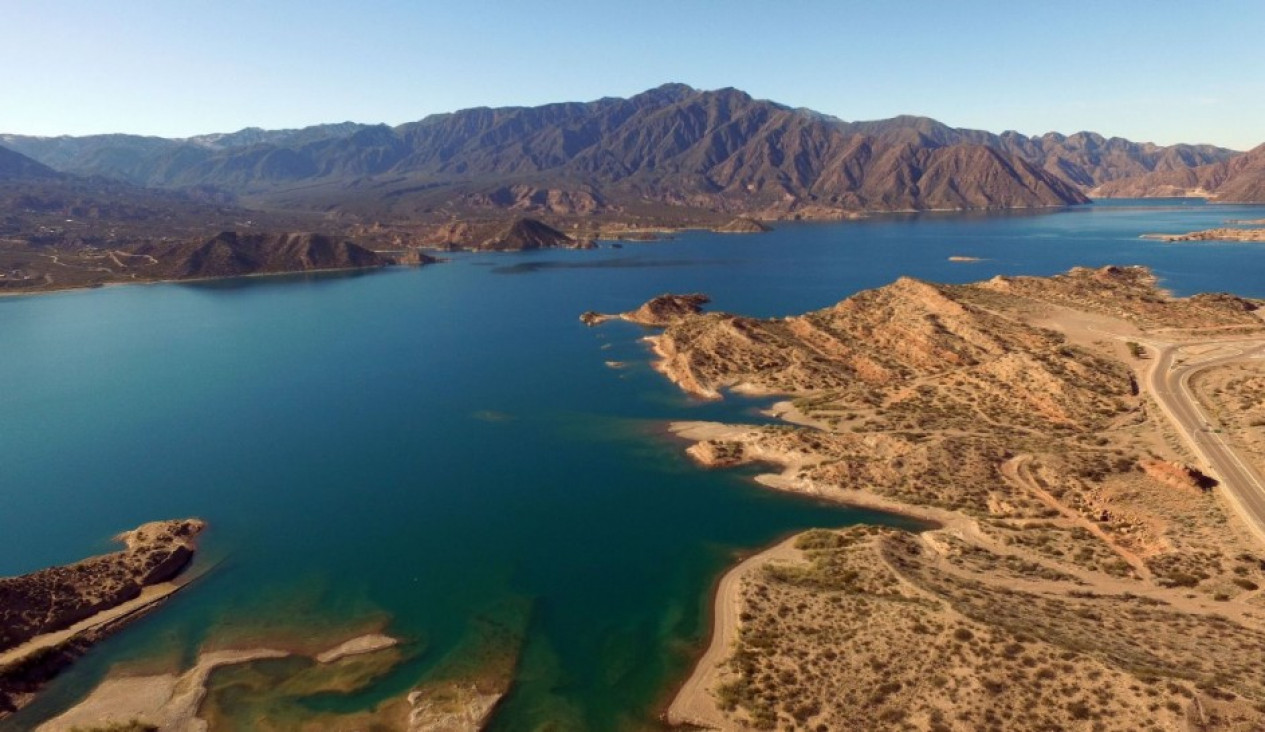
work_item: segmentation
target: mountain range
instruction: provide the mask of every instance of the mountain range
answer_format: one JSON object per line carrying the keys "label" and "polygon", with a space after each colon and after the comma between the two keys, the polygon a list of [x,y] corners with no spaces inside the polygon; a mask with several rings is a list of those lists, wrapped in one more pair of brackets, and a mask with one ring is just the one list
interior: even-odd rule
{"label": "mountain range", "polygon": [[1108,197],[1205,196],[1227,203],[1252,203],[1265,201],[1265,144],[1241,155],[1217,163],[1167,170],[1157,170],[1149,174],[1107,182],[1096,189],[1095,194]]}
{"label": "mountain range", "polygon": [[841,217],[855,212],[943,209],[1031,208],[1086,203],[1086,193],[1142,176],[1186,176],[1191,170],[1232,165],[1237,152],[1208,145],[1159,146],[1089,133],[1030,136],[953,128],[923,116],[856,123],[755,98],[735,89],[704,91],[670,83],[631,97],[529,107],[467,109],[393,127],[347,123],[277,131],[254,129],[178,140],[124,135],[46,138],[0,134],[0,144],[62,173],[115,179],[144,187],[195,191],[256,208],[320,212],[337,220],[367,223],[504,217],[506,210],[540,216],[556,224],[567,218],[663,221],[686,215],[726,221],[738,214],[768,219]]}

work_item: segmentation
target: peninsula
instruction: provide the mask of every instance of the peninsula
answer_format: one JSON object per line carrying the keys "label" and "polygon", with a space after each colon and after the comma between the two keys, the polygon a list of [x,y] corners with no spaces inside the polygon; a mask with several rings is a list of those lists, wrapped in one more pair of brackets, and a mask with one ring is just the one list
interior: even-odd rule
{"label": "peninsula", "polygon": [[1250,729],[1265,723],[1265,687],[1254,670],[1265,651],[1265,489],[1250,432],[1232,428],[1258,416],[1238,414],[1265,382],[1265,329],[1258,303],[1229,295],[1167,296],[1145,268],[1076,269],[1051,278],[999,277],[972,285],[944,286],[906,278],[806,315],[767,321],[722,313],[682,313],[651,339],[660,371],[684,390],[701,398],[718,399],[727,391],[788,397],[774,409],[783,425],[680,423],[672,426],[697,462],[718,468],[756,462],[777,469],[758,479],[770,488],[906,513],[930,522],[919,534],[872,527],[807,532],[739,565],[720,584],[712,644],[668,710],[669,721],[712,729],[1106,729]]}
{"label": "peninsula", "polygon": [[99,640],[182,588],[177,578],[187,568],[196,551],[195,539],[205,526],[199,519],[150,522],[116,537],[127,546],[125,550],[87,559],[71,565],[51,568],[16,577],[0,578],[0,720],[25,705],[42,686]]}

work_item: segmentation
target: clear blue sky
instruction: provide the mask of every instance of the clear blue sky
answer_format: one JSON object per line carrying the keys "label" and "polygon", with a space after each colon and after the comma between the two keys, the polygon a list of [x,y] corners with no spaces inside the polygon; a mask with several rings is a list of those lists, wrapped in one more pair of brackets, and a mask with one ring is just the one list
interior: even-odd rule
{"label": "clear blue sky", "polygon": [[951,125],[1032,134],[1089,129],[1142,141],[1213,143],[1243,149],[1265,142],[1265,62],[1260,43],[1265,7],[1261,0],[1221,0],[1209,3],[1119,0],[1084,2],[833,0],[677,0],[464,2],[384,0],[4,0],[0,13],[4,42],[0,44],[0,132],[39,134],[135,133],[180,136],[255,126],[278,128],[347,120],[396,124],[434,113],[474,106],[524,105],[628,95],[673,80],[701,88],[738,87],[754,95],[858,121],[906,113],[932,116]]}

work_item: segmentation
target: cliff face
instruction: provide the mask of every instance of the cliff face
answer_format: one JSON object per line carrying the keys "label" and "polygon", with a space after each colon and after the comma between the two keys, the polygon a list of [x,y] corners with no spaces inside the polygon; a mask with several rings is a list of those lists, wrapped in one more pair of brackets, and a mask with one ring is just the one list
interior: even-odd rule
{"label": "cliff face", "polygon": [[1095,196],[1114,197],[1205,196],[1220,202],[1256,203],[1265,202],[1265,144],[1248,152],[1225,161],[1202,166],[1158,172],[1114,181],[1100,186],[1091,192]]}
{"label": "cliff face", "polygon": [[148,274],[163,278],[182,279],[237,276],[253,274],[377,267],[391,263],[387,258],[349,241],[311,233],[265,234],[243,234],[233,231],[226,231],[209,240],[188,242],[148,244],[135,249],[135,255],[153,258],[156,262]]}

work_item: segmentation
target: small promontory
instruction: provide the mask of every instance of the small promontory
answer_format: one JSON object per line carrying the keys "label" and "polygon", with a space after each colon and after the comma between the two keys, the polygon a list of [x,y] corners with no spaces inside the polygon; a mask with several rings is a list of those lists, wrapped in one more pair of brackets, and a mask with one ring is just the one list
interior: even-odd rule
{"label": "small promontory", "polygon": [[499,229],[481,241],[475,248],[482,250],[497,251],[520,251],[571,246],[575,241],[569,236],[537,219],[522,217],[514,220]]}
{"label": "small promontory", "polygon": [[755,219],[748,217],[742,216],[736,218],[714,230],[719,233],[761,233],[770,231],[771,227]]}
{"label": "small promontory", "polygon": [[0,719],[27,703],[41,686],[110,630],[178,588],[172,581],[188,567],[196,551],[195,538],[206,526],[199,518],[148,523],[115,537],[127,547],[122,551],[93,557],[68,565],[54,567],[15,577],[0,578]]}
{"label": "small promontory", "polygon": [[677,294],[665,293],[650,300],[635,310],[613,315],[587,311],[581,314],[580,320],[591,327],[612,319],[620,319],[652,327],[667,327],[689,316],[700,313],[703,306],[711,301],[709,296],[700,293],[686,294]]}

